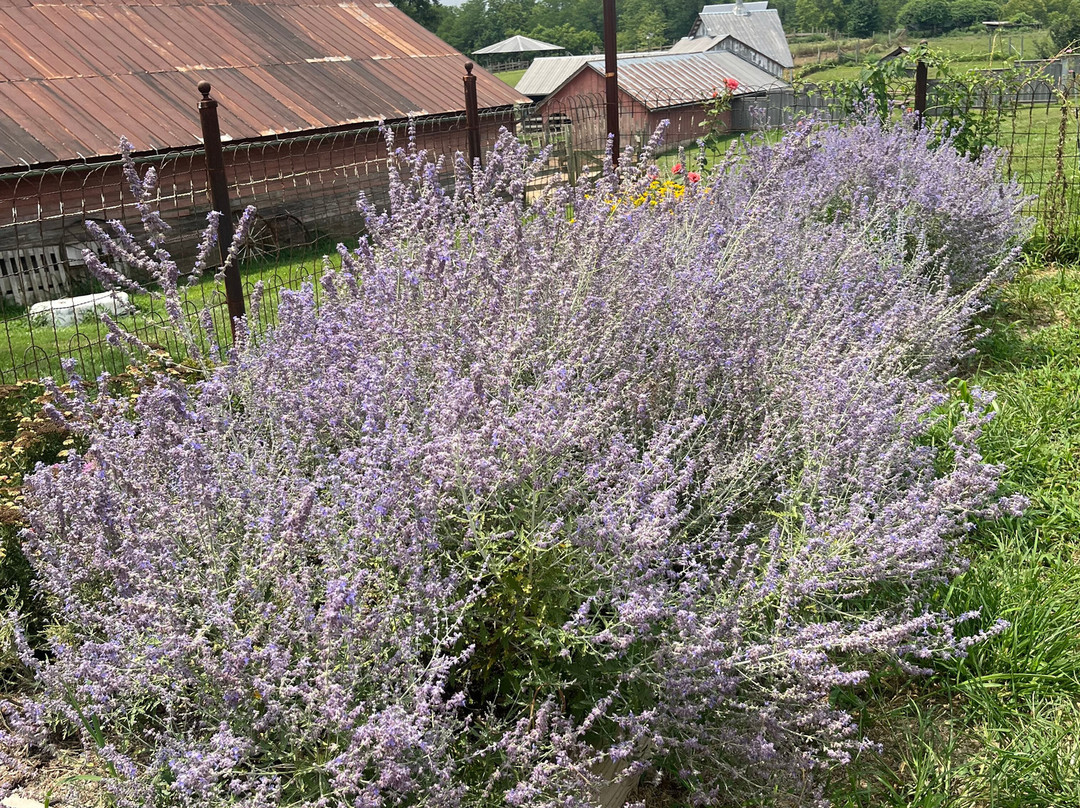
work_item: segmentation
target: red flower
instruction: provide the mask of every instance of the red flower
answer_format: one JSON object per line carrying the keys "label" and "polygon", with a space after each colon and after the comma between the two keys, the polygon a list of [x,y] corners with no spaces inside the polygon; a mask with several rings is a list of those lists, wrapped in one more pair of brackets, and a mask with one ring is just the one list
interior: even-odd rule
{"label": "red flower", "polygon": [[676,163],[672,168],[672,174],[680,174],[683,169],[683,165],[680,163]]}
{"label": "red flower", "polygon": [[697,183],[700,179],[700,174],[697,172],[689,172],[687,175],[687,179],[692,183]]}
{"label": "red flower", "polygon": [[725,86],[728,91],[732,92],[739,87],[739,83],[736,79],[728,77],[730,78],[725,78]]}

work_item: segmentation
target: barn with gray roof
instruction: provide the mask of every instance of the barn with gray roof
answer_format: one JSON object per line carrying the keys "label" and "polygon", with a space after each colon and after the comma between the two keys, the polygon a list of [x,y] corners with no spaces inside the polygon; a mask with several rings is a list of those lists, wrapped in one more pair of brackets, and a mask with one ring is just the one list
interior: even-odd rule
{"label": "barn with gray roof", "polygon": [[[704,6],[687,37],[679,40],[668,50],[618,54],[619,69],[641,63],[641,59],[677,54],[684,55],[726,52],[777,79],[784,79],[795,65],[777,11],[768,8],[768,0],[755,0],[751,2]],[[593,55],[544,57],[535,59],[518,82],[515,88],[537,102],[559,90],[586,65],[601,58]],[[695,74],[682,72],[680,61],[660,62],[657,71],[671,70],[671,75],[658,80],[670,87],[680,84],[684,90],[695,87],[700,93],[713,88],[707,86],[687,84],[700,79]],[[754,73],[746,74],[747,84],[759,84]],[[739,72],[742,68],[730,61],[725,61],[732,71]]]}
{"label": "barn with gray roof", "polygon": [[[693,143],[710,133],[708,127],[730,128],[731,109],[721,112],[719,121],[710,115],[710,103],[715,97],[730,93],[732,103],[738,103],[741,98],[760,95],[790,86],[781,79],[730,52],[717,51],[705,53],[664,53],[625,56],[618,61],[618,77],[620,126],[623,142],[641,146],[664,120],[668,123],[664,140],[667,147]],[[572,127],[576,150],[602,151],[607,132],[604,110],[605,84],[605,65],[602,57],[593,57],[583,63],[539,104],[543,119]]]}
{"label": "barn with gray roof", "polygon": [[[623,142],[644,143],[662,121],[667,121],[666,146],[689,144],[719,130],[731,131],[733,112],[745,112],[765,95],[791,89],[784,75],[794,65],[778,15],[765,0],[704,6],[688,36],[666,51],[618,54],[619,119]],[[544,121],[572,131],[575,147],[603,151],[605,136],[605,60],[599,55],[536,58],[516,87],[538,102]],[[714,99],[730,93],[730,104],[718,114]]]}
{"label": "barn with gray roof", "polygon": [[677,52],[728,50],[754,63],[776,76],[782,76],[795,65],[778,12],[768,8],[768,2],[739,3],[705,6],[692,27],[688,37],[676,43],[673,49]]}

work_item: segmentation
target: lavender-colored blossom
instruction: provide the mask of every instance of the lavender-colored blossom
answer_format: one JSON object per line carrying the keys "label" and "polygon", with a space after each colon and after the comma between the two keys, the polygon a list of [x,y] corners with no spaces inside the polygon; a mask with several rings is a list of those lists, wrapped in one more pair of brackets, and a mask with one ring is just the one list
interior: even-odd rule
{"label": "lavender-colored blossom", "polygon": [[217,246],[220,218],[221,214],[217,211],[213,211],[207,215],[207,226],[203,232],[197,249],[195,262],[188,282],[193,283],[199,279],[209,263],[213,249]]}
{"label": "lavender-colored blossom", "polygon": [[581,185],[526,193],[539,166],[506,134],[481,168],[455,160],[453,190],[416,145],[391,149],[390,208],[368,211],[368,236],[327,274],[318,306],[312,287],[282,295],[274,327],[189,389],[165,374],[130,399],[101,390],[73,407],[90,447],[28,480],[28,555],[63,628],[52,637],[27,727],[64,723],[96,746],[95,727],[105,727],[121,805],[592,806],[608,759],[622,775],[675,770],[695,805],[738,805],[771,793],[808,805],[821,798],[817,775],[871,744],[830,695],[864,681],[875,664],[965,653],[955,618],[929,609],[931,593],[964,567],[956,546],[973,519],[996,514],[998,469],[983,462],[976,444],[986,413],[978,401],[938,443],[927,441],[947,372],[970,345],[970,321],[1022,232],[1016,187],[1001,183],[990,156],[968,162],[913,131],[860,125],[845,130],[803,125],[782,141],[724,161],[679,197],[635,205],[650,185],[649,159]]}
{"label": "lavender-colored blossom", "polygon": [[250,229],[255,220],[256,208],[250,205],[245,208],[236,224],[235,230],[224,261],[215,278],[220,282],[224,281],[226,270],[238,262],[240,253],[249,236]]}

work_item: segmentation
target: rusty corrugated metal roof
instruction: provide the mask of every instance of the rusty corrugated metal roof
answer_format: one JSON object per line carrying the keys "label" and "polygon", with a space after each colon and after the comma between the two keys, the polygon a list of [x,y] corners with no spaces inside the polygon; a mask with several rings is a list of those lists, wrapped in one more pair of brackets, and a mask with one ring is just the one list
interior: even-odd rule
{"label": "rusty corrugated metal roof", "polygon": [[[116,154],[120,137],[125,135],[140,151],[194,146],[200,142],[197,83],[210,81],[219,109],[223,135],[234,140],[405,117],[410,114],[435,115],[463,111],[463,56],[387,2],[321,0],[0,0],[0,167],[69,161]],[[527,98],[482,69],[475,69],[481,108],[529,102]]]}

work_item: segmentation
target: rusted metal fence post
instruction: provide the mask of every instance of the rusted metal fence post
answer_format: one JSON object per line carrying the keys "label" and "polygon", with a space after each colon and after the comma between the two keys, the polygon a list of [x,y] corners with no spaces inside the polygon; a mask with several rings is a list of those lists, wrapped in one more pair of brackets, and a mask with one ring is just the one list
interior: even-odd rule
{"label": "rusted metal fence post", "polygon": [[604,0],[603,9],[603,27],[604,35],[607,123],[607,132],[612,138],[612,149],[613,163],[617,163],[620,152],[619,119],[617,69],[616,20],[615,0]]}
{"label": "rusted metal fence post", "polygon": [[[928,68],[921,52],[916,64],[915,83],[914,111],[916,116],[916,127],[921,129],[926,112],[927,103]],[[921,43],[921,51],[927,45],[924,39]]]}
{"label": "rusted metal fence post", "polygon": [[[222,148],[220,129],[217,111],[218,102],[210,97],[211,86],[209,82],[203,81],[197,85],[202,97],[198,104],[206,161],[212,208],[220,213],[218,233],[218,242],[221,265],[224,266],[234,234],[234,229]],[[245,309],[242,283],[236,261],[225,270],[225,289],[227,305],[234,342],[236,338],[236,319],[244,317]]]}
{"label": "rusted metal fence post", "polygon": [[471,73],[474,66],[472,62],[466,62],[465,66],[466,74],[463,78],[464,84],[467,136],[467,146],[470,166],[475,166],[478,162],[482,162],[476,84],[476,77]]}

